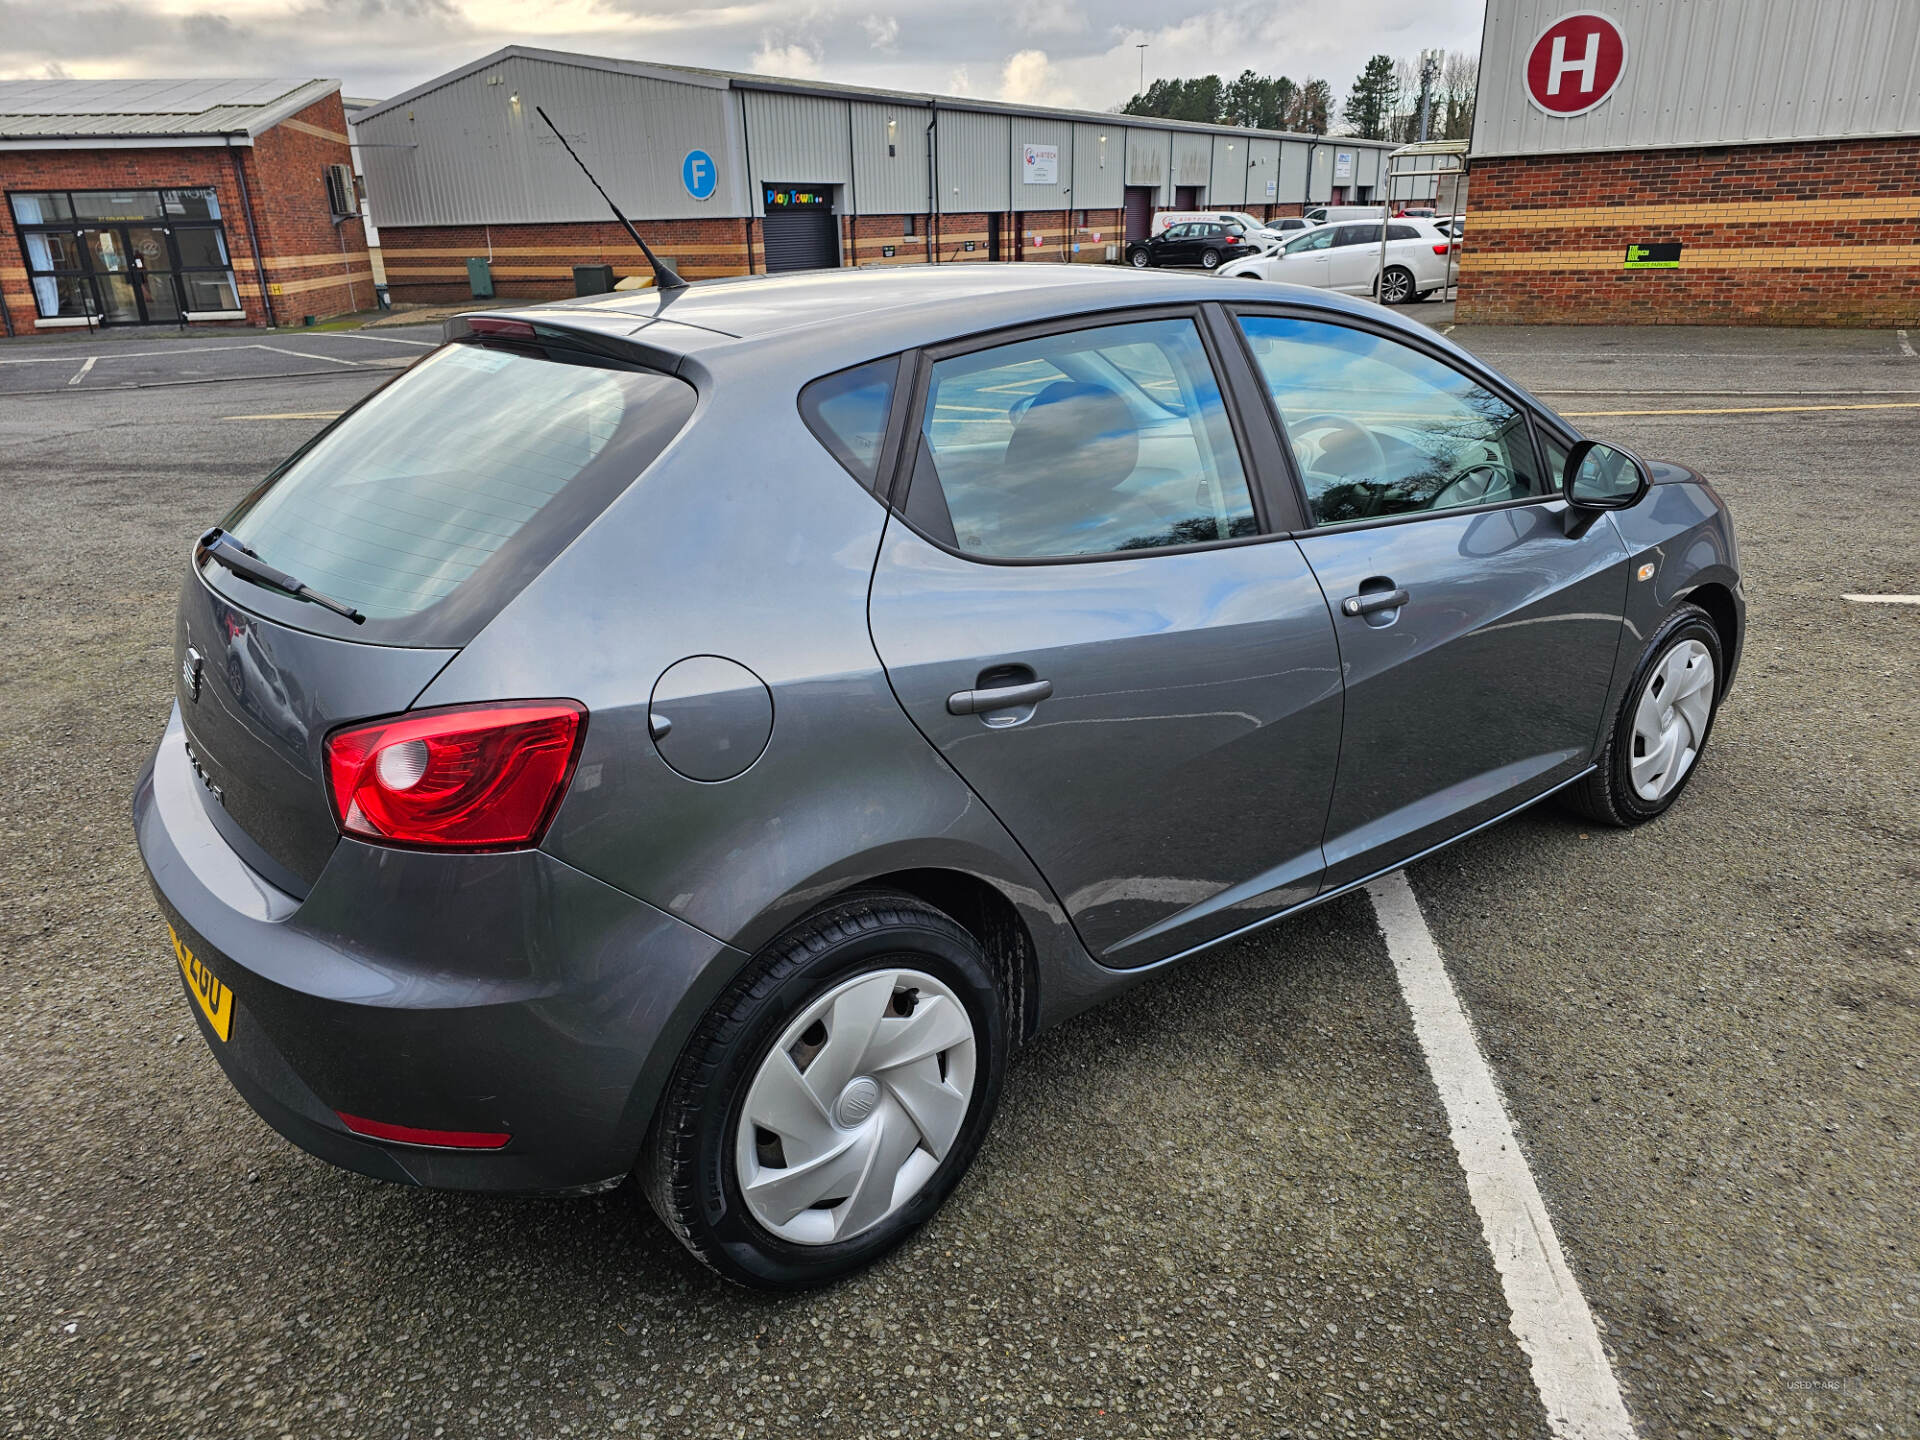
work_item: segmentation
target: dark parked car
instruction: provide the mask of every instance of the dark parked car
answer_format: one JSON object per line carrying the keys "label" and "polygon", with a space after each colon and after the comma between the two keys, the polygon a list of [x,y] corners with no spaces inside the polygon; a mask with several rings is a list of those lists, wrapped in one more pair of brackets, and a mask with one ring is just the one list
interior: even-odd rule
{"label": "dark parked car", "polygon": [[1334,896],[1552,794],[1615,826],[1660,816],[1692,777],[1740,655],[1745,610],[1729,515],[1701,476],[1596,443],[1453,344],[1363,301],[1276,285],[1249,300],[1206,279],[1079,267],[962,267],[804,274],[614,295],[452,321],[453,340],[333,423],[195,542],[183,571],[174,650],[175,707],[134,798],[135,829],[202,1034],[237,1089],[282,1134],[334,1163],[405,1184],[587,1194],[636,1175],[675,1235],[722,1274],[763,1287],[820,1283],[887,1251],[935,1212],[981,1145],[1012,1053],[1037,1032],[1185,957]]}
{"label": "dark parked car", "polygon": [[1239,226],[1216,221],[1175,223],[1159,235],[1129,243],[1126,253],[1127,262],[1137,268],[1165,266],[1198,266],[1209,271],[1228,261],[1255,253],[1260,249]]}

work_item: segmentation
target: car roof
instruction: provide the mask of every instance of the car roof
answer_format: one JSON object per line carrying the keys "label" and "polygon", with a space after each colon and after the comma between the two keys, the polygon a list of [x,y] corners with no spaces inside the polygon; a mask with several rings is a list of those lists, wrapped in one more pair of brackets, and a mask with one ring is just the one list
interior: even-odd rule
{"label": "car roof", "polygon": [[[951,264],[820,270],[708,280],[665,292],[644,289],[525,306],[511,305],[483,313],[585,332],[625,344],[648,363],[676,369],[686,357],[712,370],[781,364],[798,354],[815,376],[904,350],[1025,324],[1133,307],[1255,297],[1225,288],[1215,275],[1092,264],[963,262]],[[1381,319],[1383,311],[1369,302],[1306,287],[1273,284],[1263,298]]]}

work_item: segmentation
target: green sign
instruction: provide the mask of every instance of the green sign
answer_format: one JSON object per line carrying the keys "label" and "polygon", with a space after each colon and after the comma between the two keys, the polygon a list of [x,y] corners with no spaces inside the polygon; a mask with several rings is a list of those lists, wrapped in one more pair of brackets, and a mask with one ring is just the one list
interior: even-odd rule
{"label": "green sign", "polygon": [[1623,268],[1634,269],[1659,268],[1678,268],[1680,255],[1683,247],[1680,243],[1650,243],[1629,245],[1626,250]]}

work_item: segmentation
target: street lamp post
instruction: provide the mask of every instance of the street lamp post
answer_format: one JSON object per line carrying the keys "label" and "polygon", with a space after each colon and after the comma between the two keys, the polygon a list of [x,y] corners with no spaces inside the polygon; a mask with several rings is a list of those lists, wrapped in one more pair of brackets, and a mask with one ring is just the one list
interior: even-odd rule
{"label": "street lamp post", "polygon": [[1144,63],[1145,53],[1149,42],[1138,42],[1135,47],[1140,53],[1140,81],[1138,93],[1144,95],[1145,88],[1144,81]]}

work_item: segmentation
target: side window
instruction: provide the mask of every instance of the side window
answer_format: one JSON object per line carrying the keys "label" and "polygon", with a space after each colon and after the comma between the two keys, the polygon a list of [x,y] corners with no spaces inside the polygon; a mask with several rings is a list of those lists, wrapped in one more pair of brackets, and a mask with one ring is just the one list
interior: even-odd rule
{"label": "side window", "polygon": [[1193,321],[1182,318],[1106,326],[1047,336],[945,359],[933,365],[908,515],[965,553],[987,558],[1042,558],[1125,552],[1224,540],[1258,533],[1253,506],[1218,385]]}
{"label": "side window", "polygon": [[1389,241],[1415,240],[1420,238],[1420,234],[1412,225],[1396,224],[1388,226],[1387,237]]}
{"label": "side window", "polygon": [[829,452],[860,482],[872,489],[886,430],[899,363],[895,356],[817,379],[801,390],[799,405],[803,420]]}
{"label": "side window", "polygon": [[1329,249],[1333,243],[1336,232],[1336,227],[1321,227],[1288,244],[1286,251],[1290,254],[1315,252]]}
{"label": "side window", "polygon": [[1546,489],[1552,493],[1560,490],[1567,463],[1570,457],[1570,447],[1561,445],[1553,436],[1542,428],[1540,438],[1548,474],[1544,477]]}
{"label": "side window", "polygon": [[1292,444],[1314,524],[1335,524],[1408,513],[1543,496],[1553,491],[1539,479],[1526,418],[1504,400],[1454,368],[1398,341],[1339,325],[1272,316],[1246,315],[1240,322]]}
{"label": "side window", "polygon": [[[1362,225],[1346,224],[1337,227],[1333,242],[1334,247],[1346,247],[1366,243],[1370,240],[1378,240],[1378,229]],[[1374,233],[1368,235],[1370,228]]]}

